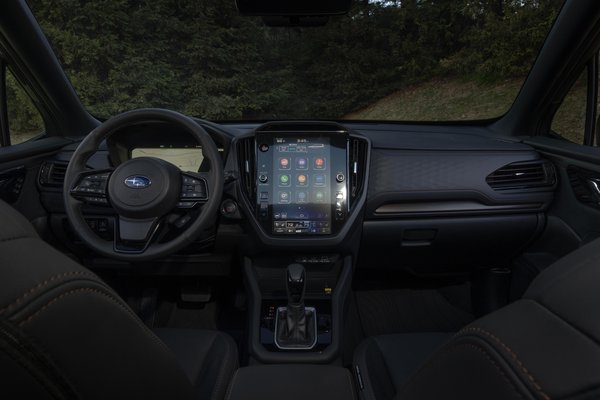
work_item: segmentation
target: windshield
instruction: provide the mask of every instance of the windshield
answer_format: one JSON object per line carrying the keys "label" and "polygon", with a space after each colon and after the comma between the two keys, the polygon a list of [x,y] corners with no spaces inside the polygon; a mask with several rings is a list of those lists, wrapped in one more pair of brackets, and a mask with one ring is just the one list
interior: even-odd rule
{"label": "windshield", "polygon": [[75,89],[90,112],[99,117],[108,117],[123,111],[141,107],[161,107],[212,120],[330,119],[429,121],[486,119],[501,116],[512,104],[562,4],[562,0],[468,0],[436,1],[430,0],[356,1],[348,15],[333,18],[323,27],[287,28],[266,27],[260,18],[239,16],[233,0],[67,1],[29,0],[30,6],[51,43]]}

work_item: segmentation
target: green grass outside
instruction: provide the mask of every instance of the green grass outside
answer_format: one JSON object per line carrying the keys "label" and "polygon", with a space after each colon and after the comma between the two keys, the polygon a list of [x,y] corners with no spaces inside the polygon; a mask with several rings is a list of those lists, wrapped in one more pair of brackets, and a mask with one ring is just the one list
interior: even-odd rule
{"label": "green grass outside", "polygon": [[[452,79],[437,79],[409,86],[404,89],[387,96],[367,107],[361,110],[345,115],[345,119],[389,120],[406,121],[438,121],[475,120],[499,117],[508,111],[522,86],[522,79],[510,80],[500,83],[490,84]],[[553,130],[570,140],[578,143],[582,142],[585,113],[585,81],[577,83],[557,113],[552,125]]]}

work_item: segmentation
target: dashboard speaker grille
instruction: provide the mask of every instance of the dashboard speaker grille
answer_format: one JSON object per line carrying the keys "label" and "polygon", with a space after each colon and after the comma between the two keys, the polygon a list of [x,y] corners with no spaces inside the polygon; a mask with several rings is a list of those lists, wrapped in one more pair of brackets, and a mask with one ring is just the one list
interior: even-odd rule
{"label": "dashboard speaker grille", "polygon": [[512,163],[498,169],[486,177],[486,181],[490,187],[497,191],[521,189],[520,190],[534,189],[554,186],[556,182],[556,174],[554,166],[551,162],[544,160],[536,161]]}

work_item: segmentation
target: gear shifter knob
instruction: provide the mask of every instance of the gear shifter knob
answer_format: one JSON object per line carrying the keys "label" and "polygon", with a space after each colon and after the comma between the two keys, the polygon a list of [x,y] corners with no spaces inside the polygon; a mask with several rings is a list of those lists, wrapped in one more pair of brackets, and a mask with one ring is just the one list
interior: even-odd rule
{"label": "gear shifter knob", "polygon": [[291,304],[298,304],[303,303],[305,290],[305,270],[302,264],[290,264],[287,268],[287,286],[288,302]]}

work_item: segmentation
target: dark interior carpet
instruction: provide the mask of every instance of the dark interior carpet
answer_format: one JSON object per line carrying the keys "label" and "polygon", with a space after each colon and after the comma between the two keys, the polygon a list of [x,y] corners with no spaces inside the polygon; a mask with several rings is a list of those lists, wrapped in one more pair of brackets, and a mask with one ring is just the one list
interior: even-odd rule
{"label": "dark interior carpet", "polygon": [[364,334],[370,336],[385,334],[412,332],[455,332],[473,320],[474,318],[470,311],[470,285],[460,285],[441,289],[406,289],[368,290],[356,291],[356,297],[357,307]]}

